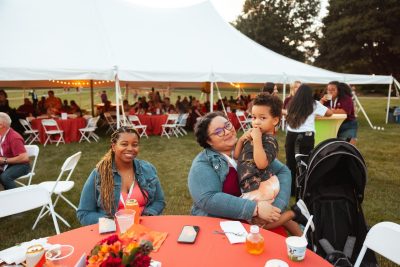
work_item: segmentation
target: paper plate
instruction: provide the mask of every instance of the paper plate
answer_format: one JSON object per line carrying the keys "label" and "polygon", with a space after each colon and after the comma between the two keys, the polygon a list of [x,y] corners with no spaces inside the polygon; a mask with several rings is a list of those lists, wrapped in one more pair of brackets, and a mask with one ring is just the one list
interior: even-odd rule
{"label": "paper plate", "polygon": [[289,266],[285,261],[277,259],[271,259],[266,262],[265,267],[289,267]]}

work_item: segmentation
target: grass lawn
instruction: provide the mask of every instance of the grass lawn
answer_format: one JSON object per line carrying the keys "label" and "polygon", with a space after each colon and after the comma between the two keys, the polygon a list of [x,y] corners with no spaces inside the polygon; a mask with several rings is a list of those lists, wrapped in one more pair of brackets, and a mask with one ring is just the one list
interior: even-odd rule
{"label": "grass lawn", "polygon": [[[400,224],[400,198],[396,195],[400,193],[400,166],[399,162],[400,142],[400,124],[392,124],[384,125],[384,118],[386,103],[384,98],[361,98],[362,103],[373,123],[379,126],[385,126],[385,131],[374,131],[368,125],[363,115],[359,112],[359,119],[360,123],[358,147],[367,161],[368,177],[363,207],[369,226],[381,221],[392,221]],[[186,137],[168,139],[157,136],[152,136],[148,139],[142,139],[141,146],[140,158],[152,162],[156,167],[166,196],[167,206],[164,214],[189,214],[191,203],[191,198],[187,189],[187,176],[192,160],[201,149],[194,140],[193,134],[189,133]],[[75,187],[66,196],[74,203],[78,204],[81,190],[84,183],[90,172],[109,147],[109,136],[104,135],[100,129],[101,141],[97,143],[74,143],[60,146],[50,145],[46,147],[40,146],[40,153],[33,183],[55,179],[59,173],[62,164],[66,158],[78,151],[82,151],[82,156],[72,178],[75,182]],[[40,221],[36,229],[32,232],[31,228],[40,209],[0,219],[0,250],[18,243],[36,238],[56,234],[53,225],[50,215]],[[61,202],[57,205],[56,210],[69,221],[73,229],[80,226],[74,211]],[[284,133],[280,132],[278,136],[280,148],[279,158],[284,162]],[[63,223],[59,222],[62,231],[70,230]],[[382,266],[390,266],[390,262],[380,259]],[[394,104],[399,105],[399,100],[395,99]]]}

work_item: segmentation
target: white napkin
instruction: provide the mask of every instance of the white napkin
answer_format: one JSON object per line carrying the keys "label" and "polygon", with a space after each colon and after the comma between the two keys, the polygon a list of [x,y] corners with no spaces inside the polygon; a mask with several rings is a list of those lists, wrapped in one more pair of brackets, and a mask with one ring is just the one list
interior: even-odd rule
{"label": "white napkin", "polygon": [[45,250],[52,246],[51,244],[47,243],[47,238],[41,238],[39,239],[35,239],[31,241],[22,243],[13,247],[0,251],[0,259],[8,264],[19,264],[25,261],[26,257],[26,252],[28,248],[29,247],[33,245],[37,245],[39,244],[43,246]]}
{"label": "white napkin", "polygon": [[[237,221],[221,221],[220,224],[221,228],[225,233],[228,239],[231,244],[240,243],[244,243],[246,240],[247,232],[241,222]],[[242,235],[236,235],[231,233],[242,233]]]}

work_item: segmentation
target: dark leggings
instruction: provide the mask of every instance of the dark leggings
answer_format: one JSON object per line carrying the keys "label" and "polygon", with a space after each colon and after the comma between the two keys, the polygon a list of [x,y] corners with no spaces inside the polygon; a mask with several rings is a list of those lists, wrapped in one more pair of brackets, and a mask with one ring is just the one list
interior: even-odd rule
{"label": "dark leggings", "polygon": [[292,132],[288,131],[286,137],[285,147],[286,155],[286,164],[291,171],[292,178],[292,182],[291,195],[293,196],[295,195],[296,179],[296,167],[295,152],[295,148],[296,140],[298,135],[303,135],[302,141],[300,143],[299,150],[300,154],[309,155],[311,151],[314,147],[315,140],[313,132],[310,136],[307,136],[305,132]]}

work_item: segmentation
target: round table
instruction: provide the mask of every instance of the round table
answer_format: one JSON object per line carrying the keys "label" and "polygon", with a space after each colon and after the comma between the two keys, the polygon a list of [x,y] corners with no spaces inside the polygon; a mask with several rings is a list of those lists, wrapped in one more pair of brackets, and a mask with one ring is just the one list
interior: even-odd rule
{"label": "round table", "polygon": [[[264,266],[266,262],[271,259],[280,259],[285,261],[291,266],[315,266],[322,267],[331,265],[321,257],[309,250],[307,252],[305,260],[301,262],[293,262],[288,259],[286,249],[285,238],[269,231],[261,229],[261,232],[265,240],[265,249],[263,253],[257,256],[248,254],[245,250],[244,244],[230,244],[225,235],[213,234],[213,230],[221,230],[219,222],[226,219],[195,216],[148,216],[146,217],[141,217],[141,224],[155,231],[167,232],[168,236],[160,248],[158,252],[154,252],[150,255],[153,259],[162,262],[162,267],[177,266],[188,266],[195,267],[206,266],[210,267],[233,266]],[[72,256],[59,262],[59,266],[74,266],[83,253],[89,254],[94,245],[109,235],[102,235],[98,234],[98,224],[72,230],[49,238],[48,242],[52,244],[69,244],[74,246],[75,250]],[[178,237],[184,225],[198,225],[200,229],[196,242],[193,244],[182,244],[177,242]],[[244,224],[245,228],[249,231],[249,225]]]}
{"label": "round table", "polygon": [[147,125],[146,133],[149,135],[161,135],[162,131],[162,125],[165,124],[168,117],[169,116],[164,114],[158,115],[150,115],[140,114],[142,115],[137,115],[142,125]]}
{"label": "round table", "polygon": [[347,114],[334,114],[330,117],[316,117],[315,122],[315,130],[316,128],[315,137],[315,146],[321,142],[327,139],[334,138],[338,137],[337,136],[338,131],[343,121],[347,118]]}

